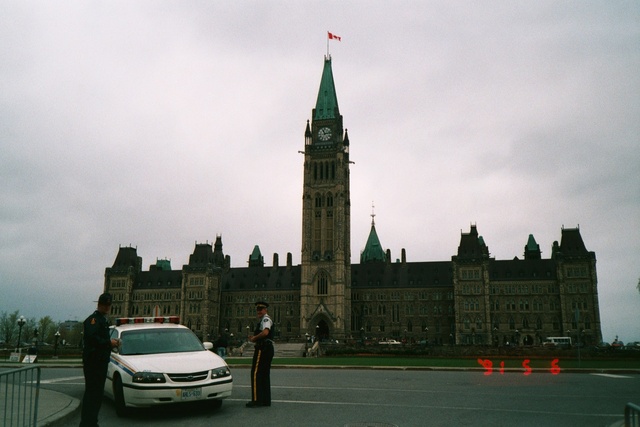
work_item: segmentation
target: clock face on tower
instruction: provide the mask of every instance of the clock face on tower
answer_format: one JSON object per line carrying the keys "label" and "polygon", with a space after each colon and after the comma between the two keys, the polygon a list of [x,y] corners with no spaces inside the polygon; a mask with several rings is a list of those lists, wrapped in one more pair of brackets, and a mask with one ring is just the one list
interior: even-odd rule
{"label": "clock face on tower", "polygon": [[327,127],[324,127],[320,129],[319,128],[318,135],[319,140],[324,141],[328,141],[331,137],[331,129]]}

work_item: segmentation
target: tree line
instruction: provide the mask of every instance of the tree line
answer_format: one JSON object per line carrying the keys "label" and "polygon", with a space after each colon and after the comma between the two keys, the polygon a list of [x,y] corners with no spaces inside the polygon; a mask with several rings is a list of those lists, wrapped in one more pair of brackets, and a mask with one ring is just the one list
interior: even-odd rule
{"label": "tree line", "polygon": [[28,347],[37,341],[38,345],[54,345],[56,332],[60,333],[58,340],[58,345],[80,345],[82,328],[82,323],[78,322],[68,327],[61,328],[62,322],[56,322],[49,316],[45,316],[37,320],[34,317],[30,318],[25,317],[25,322],[21,329],[18,324],[18,320],[20,317],[19,309],[12,313],[2,312],[0,315],[0,338],[2,346],[7,348]]}

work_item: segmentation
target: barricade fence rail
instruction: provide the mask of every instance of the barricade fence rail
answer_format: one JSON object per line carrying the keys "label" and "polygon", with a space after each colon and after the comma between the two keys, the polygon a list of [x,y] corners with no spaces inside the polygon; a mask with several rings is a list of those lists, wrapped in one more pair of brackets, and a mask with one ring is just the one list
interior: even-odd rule
{"label": "barricade fence rail", "polygon": [[625,427],[640,427],[640,406],[639,406],[630,402],[625,406]]}
{"label": "barricade fence rail", "polygon": [[0,372],[0,425],[7,427],[18,427],[37,426],[38,405],[41,370],[40,366],[30,366],[27,367]]}

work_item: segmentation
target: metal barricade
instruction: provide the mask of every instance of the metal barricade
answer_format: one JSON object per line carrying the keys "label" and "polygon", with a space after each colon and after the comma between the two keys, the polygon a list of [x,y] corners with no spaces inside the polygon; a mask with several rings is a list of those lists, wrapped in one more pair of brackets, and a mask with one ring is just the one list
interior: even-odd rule
{"label": "metal barricade", "polygon": [[37,426],[38,406],[39,391],[41,374],[40,367],[36,366],[30,366],[22,368],[0,372],[0,425],[7,427],[14,427]]}
{"label": "metal barricade", "polygon": [[630,402],[625,405],[625,427],[640,427],[640,406],[634,404]]}

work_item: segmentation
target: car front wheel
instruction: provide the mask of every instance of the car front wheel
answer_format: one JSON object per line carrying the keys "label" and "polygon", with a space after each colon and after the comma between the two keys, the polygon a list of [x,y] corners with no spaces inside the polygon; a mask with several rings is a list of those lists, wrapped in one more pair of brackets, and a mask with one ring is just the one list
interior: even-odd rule
{"label": "car front wheel", "polygon": [[129,414],[129,410],[126,406],[125,401],[122,380],[119,375],[115,377],[113,383],[113,391],[115,406],[116,414],[120,417],[125,417]]}

